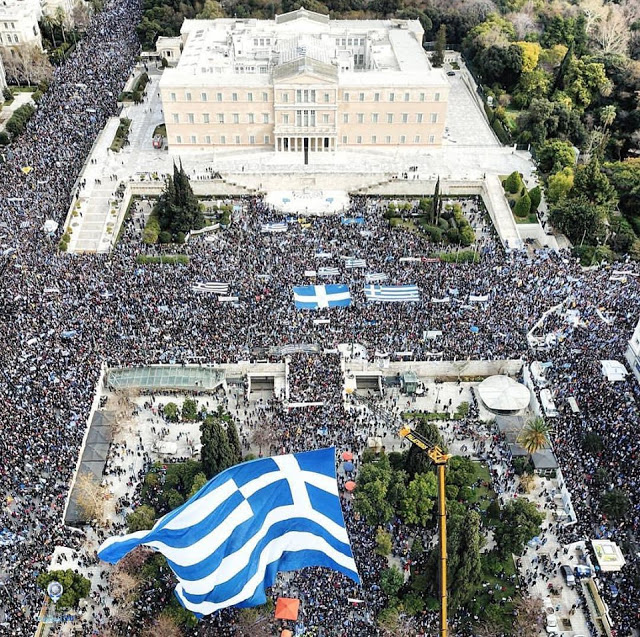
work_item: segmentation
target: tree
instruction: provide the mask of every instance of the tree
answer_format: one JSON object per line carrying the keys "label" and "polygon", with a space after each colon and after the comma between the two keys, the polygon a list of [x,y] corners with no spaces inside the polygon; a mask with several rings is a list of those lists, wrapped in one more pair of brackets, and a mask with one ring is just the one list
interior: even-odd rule
{"label": "tree", "polygon": [[596,432],[592,431],[587,431],[584,435],[582,439],[582,447],[584,451],[593,455],[596,455],[602,451],[604,446],[601,438]]}
{"label": "tree", "polygon": [[529,72],[523,72],[514,91],[513,97],[514,105],[521,108],[529,106],[534,98],[539,98],[548,96],[551,85],[551,77],[549,73],[541,69],[536,69]]}
{"label": "tree", "polygon": [[536,212],[541,202],[542,195],[541,190],[539,186],[536,186],[528,192],[531,204],[530,208],[532,212]]}
{"label": "tree", "polygon": [[118,601],[118,605],[130,606],[135,599],[141,583],[140,579],[136,574],[132,574],[122,570],[117,570],[112,572],[109,579],[111,588],[111,596]]}
{"label": "tree", "polygon": [[86,521],[95,520],[102,522],[105,516],[105,504],[108,494],[106,488],[102,486],[97,478],[91,472],[83,472],[78,475],[75,485],[75,490],[77,494],[76,499],[77,505]]}
{"label": "tree", "polygon": [[85,32],[90,22],[90,11],[87,5],[83,1],[78,0],[73,6],[71,14],[71,20],[75,30],[81,32]]}
{"label": "tree", "polygon": [[561,170],[561,171],[550,176],[548,180],[547,193],[547,199],[549,203],[553,204],[557,203],[567,196],[573,187],[574,181],[574,173],[572,169],[568,167]]}
{"label": "tree", "polygon": [[208,479],[209,479],[228,468],[236,464],[235,459],[234,452],[231,447],[226,432],[218,418],[211,415],[204,420],[200,427],[202,448],[201,453],[202,464],[203,470]]}
{"label": "tree", "polygon": [[392,542],[390,534],[381,527],[378,527],[376,534],[376,553],[384,557],[388,556],[391,552],[392,548]]}
{"label": "tree", "polygon": [[514,194],[518,193],[521,189],[523,184],[521,177],[518,171],[514,171],[506,178],[504,186],[508,193]]}
{"label": "tree", "polygon": [[546,141],[538,150],[538,164],[540,169],[545,173],[555,173],[566,167],[571,167],[575,165],[576,159],[575,153],[573,147],[569,142],[557,139]]}
{"label": "tree", "polygon": [[437,224],[440,212],[440,196],[439,198],[440,180],[438,175],[435,187],[432,203],[431,222]]}
{"label": "tree", "polygon": [[522,50],[522,73],[528,73],[534,71],[538,64],[539,58],[542,48],[539,43],[535,42],[519,41],[515,43]]}
{"label": "tree", "polygon": [[205,0],[204,5],[200,13],[198,13],[196,17],[199,19],[215,19],[219,18],[224,17],[224,11],[220,3],[215,0]]}
{"label": "tree", "polygon": [[407,524],[414,524],[424,526],[429,522],[432,516],[435,500],[437,493],[437,481],[433,472],[418,474],[409,484],[406,491],[406,496],[401,505],[401,513],[404,520]]}
{"label": "tree", "polygon": [[539,450],[549,445],[549,429],[547,424],[542,417],[538,416],[528,421],[523,428],[518,436],[517,441],[531,456]]}
{"label": "tree", "polygon": [[624,519],[630,506],[629,496],[621,489],[615,488],[602,494],[600,501],[602,512],[610,518],[617,519]]}
{"label": "tree", "polygon": [[603,170],[616,190],[619,197],[619,208],[623,215],[629,218],[635,216],[640,208],[640,158],[631,158],[624,161],[607,163],[603,165]]}
{"label": "tree", "polygon": [[603,63],[591,61],[587,56],[582,58],[573,58],[570,64],[564,80],[564,91],[573,101],[578,107],[587,108],[597,96],[606,96],[610,94],[613,86],[611,82],[607,77]]}
{"label": "tree", "polygon": [[194,478],[192,486],[187,498],[190,498],[196,494],[202,487],[204,487],[207,482],[206,476],[203,472],[199,472]]}
{"label": "tree", "polygon": [[603,207],[608,210],[614,207],[617,202],[617,196],[615,190],[606,175],[602,171],[600,167],[600,163],[597,156],[591,159],[588,164],[578,167],[574,180],[574,190],[592,203]]}
{"label": "tree", "polygon": [[161,613],[159,616],[152,620],[152,624],[141,633],[142,637],[154,637],[161,635],[164,637],[180,637],[184,634],[173,617],[166,613]]}
{"label": "tree", "polygon": [[[426,453],[415,445],[411,445],[406,454],[405,469],[409,476],[412,478],[421,473],[425,473],[431,471],[431,462]],[[437,426],[432,422],[423,420],[419,420],[415,428],[415,431],[425,437],[432,446],[438,446],[445,451],[446,449],[441,435]]]}
{"label": "tree", "polygon": [[518,81],[522,71],[523,56],[522,51],[519,46],[513,44],[507,47],[492,46],[480,52],[476,59],[476,64],[482,75],[483,83],[490,84],[498,83],[507,90],[512,90]]}
{"label": "tree", "polygon": [[513,211],[516,216],[520,218],[525,218],[529,215],[531,208],[531,201],[529,195],[525,193],[516,203],[514,207]]}
{"label": "tree", "polygon": [[166,420],[170,422],[177,422],[179,419],[179,409],[177,404],[173,402],[170,402],[163,406],[163,414]]}
{"label": "tree", "polygon": [[238,432],[234,422],[230,420],[227,422],[226,433],[232,453],[233,460],[233,464],[239,464],[242,460],[242,447]]}
{"label": "tree", "polygon": [[543,629],[542,623],[542,619],[544,615],[543,601],[539,598],[519,597],[514,602],[515,617],[514,618],[514,636],[519,637],[538,637]]}
{"label": "tree", "polygon": [[56,609],[73,608],[77,607],[79,600],[87,596],[91,588],[91,581],[70,569],[65,570],[55,570],[44,573],[40,573],[37,577],[37,582],[41,589],[46,591],[49,584],[53,581],[59,582],[63,588],[63,592],[60,598],[56,603]]}
{"label": "tree", "polygon": [[138,507],[131,513],[128,514],[126,518],[127,525],[129,532],[133,532],[150,529],[154,526],[156,519],[156,512],[154,508],[146,504]]}
{"label": "tree", "polygon": [[499,554],[504,558],[511,554],[520,555],[527,542],[540,533],[543,517],[534,504],[525,498],[518,498],[507,503],[501,512],[501,519],[496,525],[494,532],[494,537]]}
{"label": "tree", "polygon": [[173,177],[169,176],[166,181],[165,188],[154,208],[154,212],[157,216],[162,231],[170,232],[174,239],[178,232],[186,233],[190,231],[199,229],[204,226],[204,218],[200,204],[193,193],[189,180],[182,166],[178,167],[174,164]]}
{"label": "tree", "polygon": [[382,571],[380,579],[380,586],[382,590],[388,597],[393,598],[397,597],[398,592],[404,583],[404,575],[395,565]]}
{"label": "tree", "polygon": [[62,35],[64,44],[66,42],[66,35],[65,28],[67,25],[67,18],[66,14],[64,10],[61,6],[57,6],[55,10],[54,15],[54,23],[60,28]]}
{"label": "tree", "polygon": [[193,422],[198,419],[198,404],[194,399],[190,398],[186,398],[183,403],[181,415],[183,420]]}
{"label": "tree", "polygon": [[388,500],[387,495],[392,476],[391,470],[387,459],[384,455],[376,462],[370,462],[363,465],[360,469],[358,475],[358,484],[355,494],[354,505],[356,509],[365,519],[370,526],[377,526],[386,523],[392,518],[394,511]]}
{"label": "tree", "polygon": [[432,66],[438,68],[443,66],[444,62],[444,54],[446,46],[446,27],[444,23],[442,23],[437,31],[433,55],[431,57]]}

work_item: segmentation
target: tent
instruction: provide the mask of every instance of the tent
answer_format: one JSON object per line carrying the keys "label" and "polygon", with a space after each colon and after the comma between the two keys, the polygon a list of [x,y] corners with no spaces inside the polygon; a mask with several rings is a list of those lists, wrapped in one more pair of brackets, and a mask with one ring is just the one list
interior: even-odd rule
{"label": "tent", "polygon": [[354,466],[353,462],[348,461],[344,463],[343,468],[345,472],[351,472],[354,470]]}
{"label": "tent", "polygon": [[495,375],[487,378],[477,386],[476,391],[482,402],[488,410],[499,413],[513,413],[527,408],[530,402],[531,398],[530,390],[524,385],[505,375]]}
{"label": "tent", "polygon": [[601,360],[602,374],[606,376],[608,381],[611,382],[623,381],[628,373],[624,365],[618,361],[614,360]]}
{"label": "tent", "polygon": [[591,543],[593,547],[597,562],[599,567],[602,572],[617,572],[625,565],[626,561],[619,547],[614,542],[607,540],[592,540]]}
{"label": "tent", "polygon": [[343,460],[348,461],[354,460],[353,459],[353,455],[351,452],[347,451],[344,451],[341,456]]}
{"label": "tent", "polygon": [[299,599],[281,597],[277,599],[275,610],[275,618],[280,619],[296,621],[298,616],[300,601]]}
{"label": "tent", "polygon": [[356,486],[356,483],[352,481],[349,481],[345,483],[345,489],[350,492],[354,490]]}

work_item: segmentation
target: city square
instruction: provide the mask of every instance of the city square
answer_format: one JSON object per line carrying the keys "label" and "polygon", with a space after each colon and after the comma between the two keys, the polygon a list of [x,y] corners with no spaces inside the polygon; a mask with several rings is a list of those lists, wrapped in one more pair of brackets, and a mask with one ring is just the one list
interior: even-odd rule
{"label": "city square", "polygon": [[[502,146],[478,101],[474,77],[455,53],[437,73],[446,109],[429,123],[440,126],[425,139],[358,148],[344,128],[297,143],[299,132],[276,123],[266,148],[225,148],[223,142],[181,147],[189,132],[165,122],[170,83],[180,76],[153,56],[137,59],[139,6],[132,0],[96,12],[74,56],[58,67],[23,135],[8,145],[0,189],[0,310],[3,320],[0,440],[3,508],[0,514],[0,628],[6,635],[313,635],[322,636],[435,635],[438,630],[436,478],[430,463],[400,432],[407,426],[449,455],[447,503],[450,530],[449,635],[636,635],[640,613],[637,452],[640,267],[629,257],[610,263],[593,255],[587,268],[571,250],[573,240],[552,228],[546,200],[523,221],[515,210],[541,183],[539,164],[523,146]],[[114,566],[97,557],[100,545],[109,537],[140,533],[192,500],[206,483],[242,462],[302,453],[333,447],[339,500],[360,581],[320,566],[279,574],[263,606],[215,610],[199,620],[173,594],[177,579],[161,553],[138,547]],[[314,49],[313,13],[301,8],[280,17],[280,24],[298,20],[308,32],[294,48],[283,46],[281,64],[328,54]],[[402,65],[408,42],[378,34],[374,64],[391,66],[392,50],[404,75],[418,71]],[[181,193],[197,219],[187,231],[161,215],[172,194]],[[62,607],[47,586],[65,570],[74,602]],[[277,618],[281,598],[300,600],[295,619]],[[136,87],[144,73],[148,81],[138,103],[115,99]],[[307,62],[324,78],[332,73]],[[273,113],[288,109],[284,96]],[[285,82],[277,94],[297,90]]]}

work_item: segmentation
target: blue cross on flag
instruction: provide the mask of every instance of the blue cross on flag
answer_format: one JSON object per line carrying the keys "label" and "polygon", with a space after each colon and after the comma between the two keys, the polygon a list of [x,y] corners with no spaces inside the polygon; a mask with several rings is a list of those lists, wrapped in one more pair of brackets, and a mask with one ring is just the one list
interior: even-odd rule
{"label": "blue cross on flag", "polygon": [[296,309],[317,309],[331,307],[348,307],[351,303],[351,298],[348,286],[343,284],[328,284],[321,285],[297,286],[293,288],[294,294],[294,300]]}

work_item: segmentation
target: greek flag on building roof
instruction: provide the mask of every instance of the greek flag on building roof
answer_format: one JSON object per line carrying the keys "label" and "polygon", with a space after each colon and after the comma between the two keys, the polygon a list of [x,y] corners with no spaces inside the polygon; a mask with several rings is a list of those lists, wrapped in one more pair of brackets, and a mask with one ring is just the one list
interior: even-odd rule
{"label": "greek flag on building roof", "polygon": [[364,286],[364,291],[365,295],[368,301],[385,302],[409,302],[420,301],[420,295],[419,288],[414,285],[384,286],[379,285],[372,284]]}
{"label": "greek flag on building roof", "polygon": [[341,572],[356,582],[360,582],[351,550],[339,500],[335,470],[335,448],[312,451],[260,459],[238,465],[217,475],[183,505],[158,520],[153,529],[107,539],[98,550],[98,557],[113,564],[142,543],[163,553],[179,581],[174,593],[186,608],[202,616],[230,606],[249,607],[266,603],[265,589],[273,584],[279,571],[291,571],[310,566],[324,566]]}
{"label": "greek flag on building roof", "polygon": [[315,309],[331,307],[348,307],[351,303],[351,298],[348,286],[343,284],[330,284],[324,285],[297,286],[293,288],[295,307],[298,309]]}

